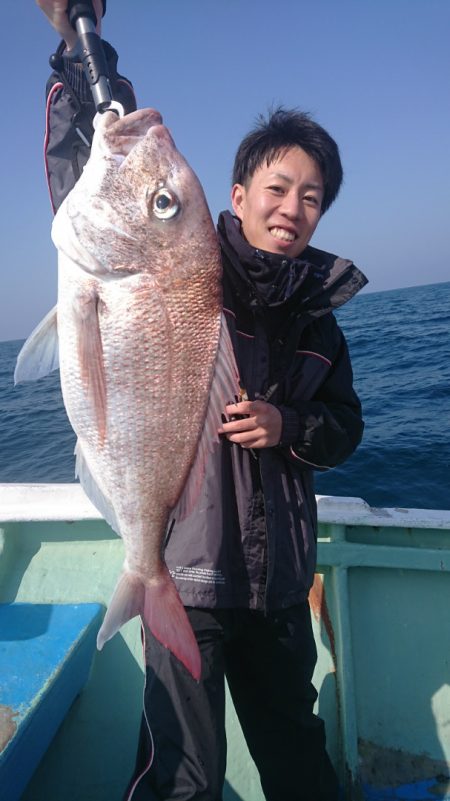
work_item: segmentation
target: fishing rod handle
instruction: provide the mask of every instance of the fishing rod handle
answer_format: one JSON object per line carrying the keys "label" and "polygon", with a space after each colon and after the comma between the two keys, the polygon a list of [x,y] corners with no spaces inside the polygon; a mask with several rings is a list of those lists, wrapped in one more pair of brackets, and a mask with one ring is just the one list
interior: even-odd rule
{"label": "fishing rod handle", "polygon": [[96,109],[100,113],[110,108],[115,111],[117,110],[111,106],[113,98],[109,78],[108,68],[101,41],[96,31],[97,18],[91,0],[80,2],[69,0],[68,9],[69,20],[72,26],[76,30],[78,38],[78,44],[77,48],[86,78],[89,84]]}
{"label": "fishing rod handle", "polygon": [[94,23],[94,27],[97,23],[97,19],[92,0],[68,0],[68,6],[67,11],[70,23],[72,28],[76,29],[76,21],[80,18],[89,19]]}

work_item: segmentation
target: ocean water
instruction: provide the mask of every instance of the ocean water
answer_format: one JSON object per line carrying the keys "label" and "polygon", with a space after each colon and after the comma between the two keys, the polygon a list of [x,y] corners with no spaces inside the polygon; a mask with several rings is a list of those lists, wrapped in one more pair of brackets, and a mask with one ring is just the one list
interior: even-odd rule
{"label": "ocean water", "polygon": [[[362,401],[366,425],[364,439],[358,450],[343,466],[316,476],[316,491],[321,494],[360,497],[373,506],[450,509],[450,282],[360,295],[338,312],[337,316],[349,344],[355,378],[355,386]],[[60,390],[58,372],[34,383],[13,387],[13,371],[22,341],[0,342],[0,482],[70,482],[74,480],[74,456],[75,438],[65,413]]]}

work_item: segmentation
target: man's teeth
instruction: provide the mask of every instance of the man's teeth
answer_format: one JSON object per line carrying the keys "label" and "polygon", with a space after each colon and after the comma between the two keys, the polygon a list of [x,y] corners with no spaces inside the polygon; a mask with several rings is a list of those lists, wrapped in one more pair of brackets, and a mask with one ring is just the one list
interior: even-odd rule
{"label": "man's teeth", "polygon": [[275,227],[270,229],[270,232],[275,238],[286,241],[294,241],[295,237],[294,233],[289,232],[281,228]]}

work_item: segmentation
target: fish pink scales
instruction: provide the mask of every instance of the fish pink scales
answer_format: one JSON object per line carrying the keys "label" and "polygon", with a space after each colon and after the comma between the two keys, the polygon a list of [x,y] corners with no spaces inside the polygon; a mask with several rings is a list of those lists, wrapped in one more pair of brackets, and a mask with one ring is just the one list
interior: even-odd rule
{"label": "fish pink scales", "polygon": [[202,670],[197,643],[161,552],[170,515],[185,518],[194,510],[211,451],[219,446],[217,433],[225,403],[238,392],[237,368],[222,311],[220,253],[212,220],[199,181],[177,150],[157,111],[143,109],[118,120],[113,113],[102,114],[95,134],[91,156],[80,179],[59,210],[53,224],[53,238],[60,255],[56,336],[56,313],[48,315],[30,337],[19,356],[15,380],[32,380],[57,366],[58,350],[63,396],[68,416],[78,437],[75,468],[86,493],[125,543],[125,561],[98,637],[99,648],[129,619],[140,614],[155,636],[178,657],[197,680]]}

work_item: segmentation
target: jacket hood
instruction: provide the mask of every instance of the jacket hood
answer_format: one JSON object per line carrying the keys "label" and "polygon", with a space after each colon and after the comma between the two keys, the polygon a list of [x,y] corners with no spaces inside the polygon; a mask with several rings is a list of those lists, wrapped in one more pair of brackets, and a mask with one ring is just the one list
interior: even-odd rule
{"label": "jacket hood", "polygon": [[248,307],[278,310],[285,315],[308,315],[318,317],[340,307],[353,297],[369,281],[351,261],[310,246],[306,247],[300,257],[293,259],[287,258],[283,255],[270,253],[253,247],[242,236],[239,220],[227,210],[219,215],[218,228],[219,241],[225,256],[224,267],[241,299]]}

